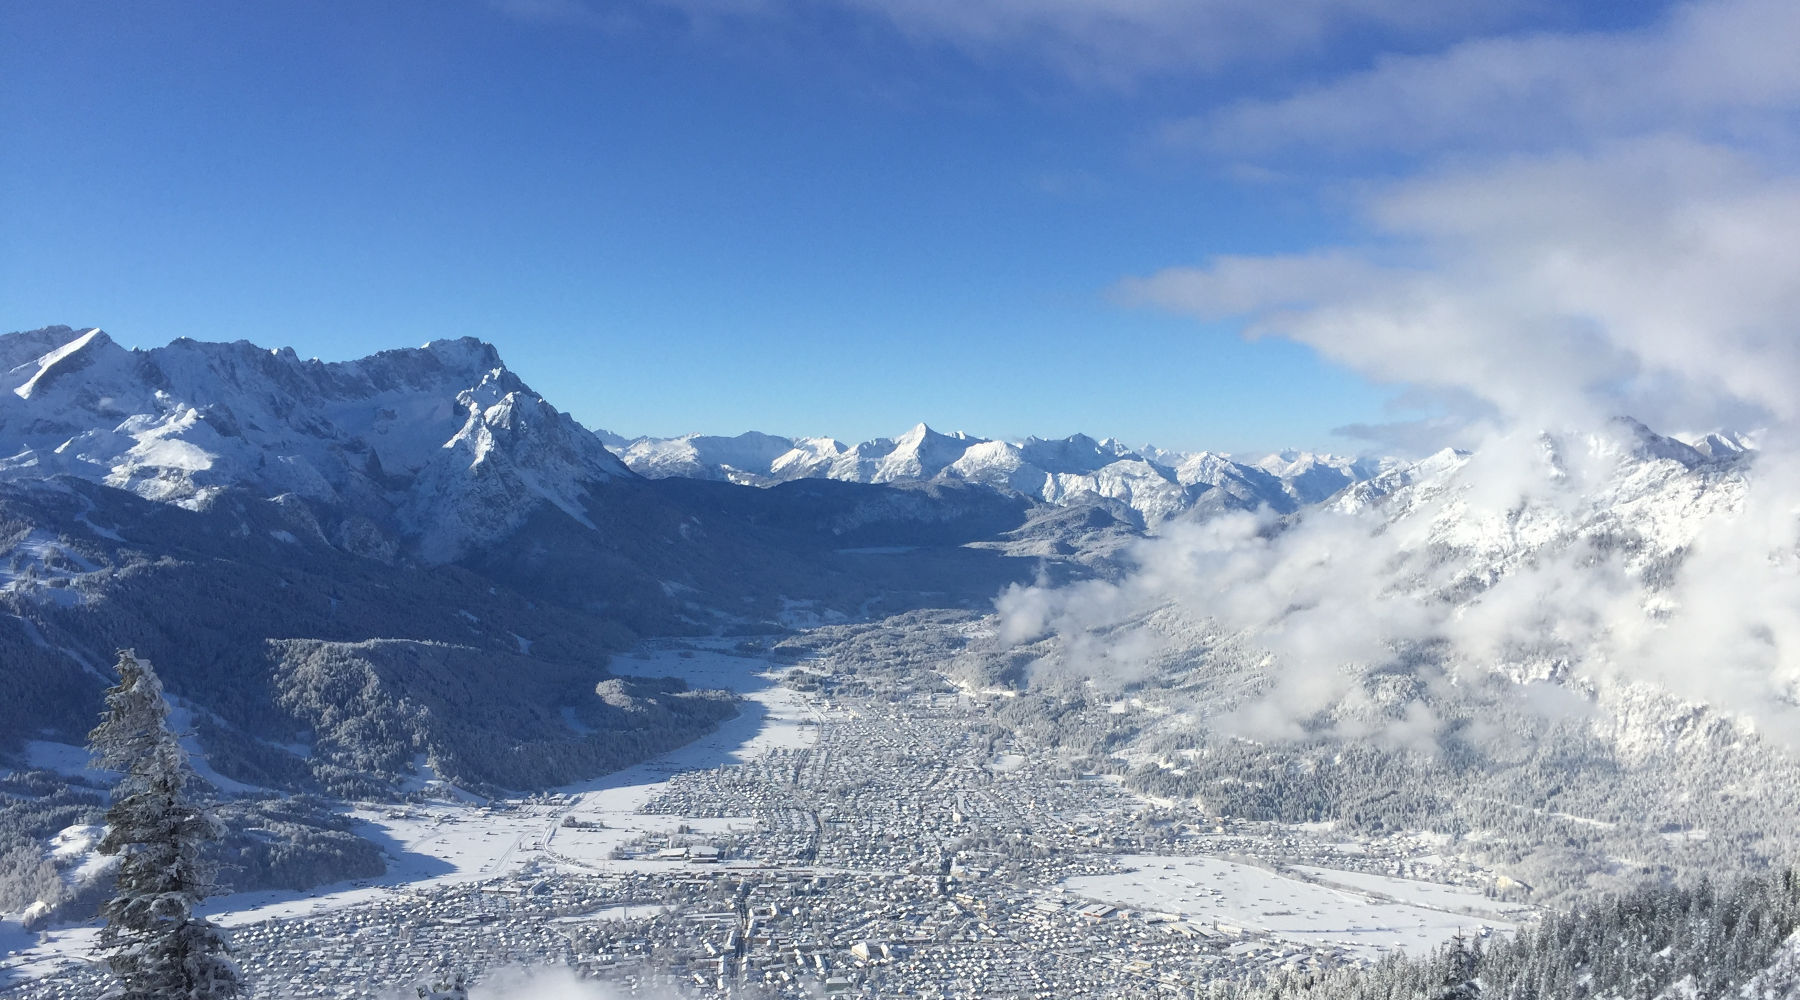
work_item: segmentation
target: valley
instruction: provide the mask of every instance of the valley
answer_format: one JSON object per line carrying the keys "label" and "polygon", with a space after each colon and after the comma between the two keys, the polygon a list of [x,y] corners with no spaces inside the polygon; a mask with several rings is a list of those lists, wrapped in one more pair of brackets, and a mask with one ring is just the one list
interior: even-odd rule
{"label": "valley", "polygon": [[1760,454],[1732,434],[1677,440],[1627,418],[1406,461],[1171,453],[1088,437],[996,441],[928,429],[857,445],[762,435],[617,441],[579,426],[525,386],[488,345],[465,338],[328,365],[240,342],[127,351],[96,331],[49,328],[1,337],[0,430],[18,445],[0,471],[0,659],[13,692],[0,715],[0,996],[89,1000],[106,988],[92,949],[111,870],[95,852],[115,775],[91,769],[83,744],[120,648],[155,661],[196,795],[223,824],[217,892],[201,909],[229,932],[255,997],[382,999],[464,975],[481,991],[552,968],[603,996],[1204,997],[1231,1000],[1454,973],[1468,948],[1521,952],[1519,976],[1583,974],[1531,958],[1542,934],[1619,933],[1642,976],[1675,990],[1677,959],[1725,982],[1785,982],[1786,882],[1732,890],[1768,902],[1729,974],[1706,963],[1705,935],[1621,924],[1618,914],[1709,912],[1719,880],[1764,877],[1800,862],[1800,766],[1791,747],[1793,691],[1780,649],[1795,578],[1785,557],[1737,534],[1772,516]]}
{"label": "valley", "polygon": [[[1431,838],[1348,839],[1294,825],[1221,822],[1197,808],[1152,803],[1102,776],[1053,765],[1042,747],[1009,741],[985,706],[949,689],[894,699],[826,696],[791,684],[829,664],[744,653],[731,642],[674,641],[622,656],[616,669],[739,691],[741,712],[705,738],[604,779],[520,799],[476,800],[442,784],[400,807],[366,807],[352,813],[391,854],[385,876],[296,894],[243,894],[210,900],[205,912],[231,931],[259,997],[380,997],[387,986],[518,965],[561,964],[630,995],[738,996],[748,987],[770,996],[814,996],[820,991],[928,996],[1115,995],[1121,981],[1174,990],[1276,968],[1329,968],[1399,948],[1423,951],[1454,935],[1505,932],[1531,908],[1487,899],[1479,888],[1492,877],[1440,857],[1429,862],[1436,879],[1463,879],[1463,887],[1392,876],[1435,852]],[[66,931],[5,963],[16,997],[97,998],[103,982],[86,969],[90,932]]]}
{"label": "valley", "polygon": [[1411,3],[1390,0],[403,0],[397,3],[122,3],[0,2],[0,299],[12,312],[0,329],[0,1000],[1800,1000],[1800,30],[1796,0]]}

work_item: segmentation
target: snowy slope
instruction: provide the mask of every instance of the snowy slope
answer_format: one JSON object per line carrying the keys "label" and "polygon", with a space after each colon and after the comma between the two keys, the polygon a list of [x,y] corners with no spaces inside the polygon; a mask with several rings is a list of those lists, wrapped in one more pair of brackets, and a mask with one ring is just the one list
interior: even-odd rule
{"label": "snowy slope", "polygon": [[1423,547],[1451,548],[1465,558],[1465,571],[1498,579],[1507,569],[1549,549],[1561,548],[1580,538],[1629,536],[1628,558],[1633,570],[1683,551],[1706,526],[1739,507],[1747,487],[1748,450],[1721,450],[1716,458],[1678,439],[1660,435],[1634,420],[1619,418],[1588,434],[1547,434],[1475,454],[1446,450],[1415,463],[1394,465],[1338,494],[1326,507],[1343,513],[1377,509],[1390,526],[1404,529]]}
{"label": "snowy slope", "polygon": [[393,521],[429,558],[446,559],[466,547],[502,536],[544,501],[582,520],[582,499],[590,484],[633,475],[594,435],[544,401],[503,365],[494,347],[472,339],[446,340],[339,364],[299,359],[291,349],[267,350],[248,343],[202,343],[184,339],[153,350],[126,350],[101,331],[54,328],[0,336],[0,480],[71,475],[192,508],[203,508],[225,488],[243,487],[268,496],[296,494]]}
{"label": "snowy slope", "polygon": [[624,461],[642,474],[654,478],[733,479],[743,475],[758,476],[795,447],[788,439],[752,432],[732,437],[693,435],[655,441],[644,439],[628,443],[621,452]]}

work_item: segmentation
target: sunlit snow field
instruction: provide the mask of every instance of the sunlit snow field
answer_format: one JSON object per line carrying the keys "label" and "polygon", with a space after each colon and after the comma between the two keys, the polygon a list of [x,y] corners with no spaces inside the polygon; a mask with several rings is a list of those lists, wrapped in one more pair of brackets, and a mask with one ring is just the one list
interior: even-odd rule
{"label": "sunlit snow field", "polygon": [[1127,872],[1070,878],[1061,885],[1073,894],[1115,905],[1176,916],[1196,923],[1265,932],[1276,938],[1302,944],[1341,944],[1370,959],[1397,948],[1417,953],[1455,935],[1479,933],[1482,927],[1509,931],[1517,925],[1494,916],[1495,904],[1475,890],[1398,878],[1297,866],[1293,871],[1336,884],[1328,885],[1258,866],[1203,856],[1126,855],[1114,858]]}

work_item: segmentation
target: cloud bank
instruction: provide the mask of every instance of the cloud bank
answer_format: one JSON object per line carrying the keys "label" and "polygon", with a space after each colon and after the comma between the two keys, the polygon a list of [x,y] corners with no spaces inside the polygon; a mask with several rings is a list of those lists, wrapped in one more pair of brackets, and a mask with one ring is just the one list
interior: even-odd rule
{"label": "cloud bank", "polygon": [[[1064,665],[1103,678],[1142,667],[1110,645],[1153,607],[1176,607],[1268,651],[1266,694],[1216,724],[1258,738],[1297,736],[1325,710],[1353,719],[1373,676],[1400,671],[1418,682],[1414,702],[1366,735],[1415,745],[1431,728],[1431,692],[1494,675],[1588,690],[1642,682],[1731,713],[1787,743],[1800,733],[1800,530],[1800,330],[1800,182],[1793,125],[1800,121],[1800,66],[1785,44],[1800,31],[1800,7],[1765,0],[1716,0],[1679,6],[1651,28],[1616,33],[1540,34],[1469,41],[1430,55],[1398,57],[1283,99],[1239,104],[1177,126],[1184,139],[1279,174],[1370,164],[1366,176],[1336,177],[1354,196],[1355,239],[1291,254],[1215,257],[1121,282],[1122,298],[1211,320],[1238,319],[1250,337],[1285,337],[1436,408],[1425,420],[1353,429],[1374,440],[1391,433],[1417,448],[1428,437],[1474,449],[1472,457],[1441,456],[1389,499],[1309,512],[1290,526],[1245,516],[1174,528],[1138,549],[1139,569],[1118,583],[1010,591],[997,602],[1005,639],[1057,635]],[[1716,464],[1619,416],[1628,415],[1666,432],[1754,431],[1761,451],[1754,461]]]}
{"label": "cloud bank", "polygon": [[1617,33],[1541,33],[1473,39],[1433,54],[1384,57],[1368,70],[1281,98],[1243,101],[1170,125],[1168,139],[1230,154],[1258,154],[1303,149],[1312,154],[1437,153],[1450,148],[1518,151],[1588,145],[1600,140],[1673,130],[1731,141],[1789,144],[1794,103],[1800,98],[1800,61],[1792,58],[1792,40],[1800,35],[1800,8],[1783,0],[1733,0],[1675,6],[1649,28]]}
{"label": "cloud bank", "polygon": [[[482,975],[481,981],[468,988],[469,1000],[619,1000],[627,996],[646,997],[650,1000],[672,1000],[680,994],[671,991],[638,989],[628,992],[601,981],[582,977],[569,968],[558,966],[513,965],[490,970]],[[417,989],[392,994],[392,1000],[413,1000],[417,995]]]}
{"label": "cloud bank", "polygon": [[[1741,464],[1684,464],[1685,455],[1635,424],[1614,423],[1593,434],[1497,435],[1472,455],[1447,455],[1425,465],[1417,482],[1379,503],[1343,502],[1284,523],[1268,515],[1234,514],[1197,524],[1178,524],[1137,548],[1138,569],[1115,582],[1010,589],[995,602],[1003,642],[1056,638],[1045,668],[1112,687],[1138,680],[1170,645],[1158,628],[1143,622],[1158,609],[1174,608],[1261,653],[1262,694],[1211,719],[1222,733],[1274,741],[1324,733],[1429,750],[1438,724],[1432,705],[1501,677],[1560,714],[1567,700],[1541,698],[1546,682],[1584,692],[1647,685],[1728,713],[1790,746],[1800,728],[1800,625],[1789,610],[1800,602],[1800,541],[1789,484],[1758,479]],[[1371,681],[1404,676],[1411,690],[1404,704],[1377,703]]]}
{"label": "cloud bank", "polygon": [[1790,390],[1800,369],[1793,317],[1800,314],[1800,256],[1790,235],[1800,223],[1800,180],[1740,151],[1667,135],[1618,141],[1599,150],[1505,159],[1491,164],[1429,171],[1381,189],[1361,206],[1372,238],[1366,246],[1275,257],[1227,257],[1127,281],[1127,297],[1208,318],[1243,317],[1252,335],[1289,337],[1383,382],[1437,387],[1490,405],[1482,419],[1510,426],[1590,426],[1622,412],[1669,431],[1760,426],[1800,419],[1800,398]]}

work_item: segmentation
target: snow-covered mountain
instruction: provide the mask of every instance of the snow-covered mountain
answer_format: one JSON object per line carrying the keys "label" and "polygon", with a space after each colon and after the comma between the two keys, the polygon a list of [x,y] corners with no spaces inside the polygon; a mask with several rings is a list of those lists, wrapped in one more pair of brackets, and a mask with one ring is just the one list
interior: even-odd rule
{"label": "snow-covered mountain", "polygon": [[1589,433],[1543,433],[1529,439],[1515,439],[1476,453],[1445,450],[1416,462],[1395,465],[1335,496],[1325,508],[1345,514],[1373,510],[1390,529],[1406,529],[1407,537],[1423,546],[1453,549],[1465,556],[1465,569],[1498,579],[1509,569],[1580,539],[1620,539],[1635,570],[1649,560],[1680,557],[1704,530],[1730,518],[1741,506],[1749,484],[1749,448],[1734,434],[1709,434],[1699,440],[1703,448],[1656,432],[1631,418],[1617,418]]}
{"label": "snow-covered mountain", "polygon": [[[1293,519],[1270,538],[1246,534],[1222,550],[1207,538],[1170,542],[1196,546],[1181,557],[1215,569],[1197,597],[1182,596],[1204,614],[1223,607],[1248,641],[1270,644],[1294,684],[1340,677],[1352,666],[1371,675],[1426,669],[1462,677],[1497,677],[1519,684],[1555,682],[1597,697],[1619,723],[1613,738],[1623,753],[1645,752],[1677,734],[1702,732],[1694,718],[1670,722],[1679,706],[1706,706],[1769,733],[1791,733],[1800,697],[1800,641],[1789,610],[1800,595],[1793,559],[1800,527],[1787,470],[1765,460],[1738,435],[1719,432],[1683,442],[1624,417],[1590,430],[1518,434],[1496,439],[1474,452],[1444,451],[1416,462],[1396,464]],[[1169,596],[1158,590],[1139,599],[1149,605]]]}
{"label": "snow-covered mountain", "polygon": [[339,364],[299,359],[291,349],[267,350],[247,342],[203,343],[185,339],[151,350],[125,350],[101,331],[54,327],[0,337],[0,479],[35,479],[63,473],[127,490],[145,498],[202,509],[225,488],[245,487],[266,496],[291,494],[391,519],[427,559],[444,560],[517,527],[536,504],[547,501],[579,521],[586,518],[581,501],[589,485],[633,474],[594,435],[538,396],[502,363],[494,347],[470,338],[440,341]]}
{"label": "snow-covered mountain", "polygon": [[1170,452],[1081,435],[1013,442],[937,432],[923,423],[894,438],[849,445],[830,438],[789,438],[757,433],[632,440],[586,429],[536,394],[504,365],[494,347],[473,339],[445,340],[338,364],[300,359],[292,350],[186,340],[150,350],[127,350],[100,331],[52,327],[0,336],[0,481],[72,475],[160,501],[201,509],[223,490],[242,487],[267,496],[289,494],[349,509],[392,528],[429,561],[445,561],[506,535],[544,501],[586,524],[585,496],[594,484],[630,476],[716,480],[761,486],[812,478],[867,484],[964,483],[1056,505],[1098,498],[1122,502],[1151,525],[1185,513],[1268,507],[1283,513],[1320,501],[1385,470],[1381,464],[1292,451],[1246,463],[1221,454]]}
{"label": "snow-covered mountain", "polygon": [[808,477],[863,483],[924,482],[966,482],[1056,505],[1099,497],[1123,502],[1152,525],[1189,511],[1251,510],[1266,507],[1284,513],[1324,500],[1345,488],[1384,472],[1395,463],[1288,451],[1247,463],[1213,452],[1183,453],[1149,447],[1134,449],[1115,440],[1076,435],[1060,439],[990,440],[961,433],[943,434],[921,423],[900,436],[849,445],[828,437],[792,439],[754,432],[732,437],[696,435],[632,440],[621,452],[626,464],[642,476],[723,480],[762,487]]}
{"label": "snow-covered mountain", "polygon": [[[887,485],[807,480],[764,490],[684,478],[647,479],[629,470],[605,442],[528,388],[487,343],[463,338],[331,364],[249,344],[182,341],[151,350],[126,350],[101,331],[55,327],[0,336],[0,659],[16,697],[0,702],[0,762],[29,754],[32,738],[73,745],[89,727],[112,653],[127,646],[156,661],[170,689],[194,707],[209,758],[235,781],[289,791],[324,788],[372,795],[404,785],[420,751],[440,773],[521,786],[597,773],[715,722],[719,706],[679,689],[645,691],[627,717],[603,726],[595,689],[609,654],[643,635],[748,630],[930,606],[977,606],[1013,582],[1087,571],[1062,537],[1088,528],[1038,520],[1039,504],[972,485],[946,482]],[[507,775],[483,769],[500,760],[544,763]],[[556,722],[560,710],[597,714],[575,728]],[[544,740],[544,757],[515,757],[519,745]],[[894,477],[921,474],[896,457]],[[739,452],[757,454],[755,439],[739,439]],[[784,440],[765,462],[796,449]],[[340,742],[325,719],[346,723]]]}

